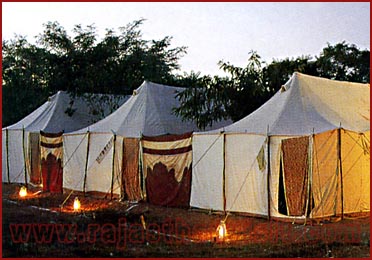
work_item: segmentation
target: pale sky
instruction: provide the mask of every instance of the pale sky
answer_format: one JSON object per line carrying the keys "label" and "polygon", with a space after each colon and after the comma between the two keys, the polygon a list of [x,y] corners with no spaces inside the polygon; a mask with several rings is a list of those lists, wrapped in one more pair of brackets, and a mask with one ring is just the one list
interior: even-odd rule
{"label": "pale sky", "polygon": [[209,2],[203,3],[170,2],[156,3],[125,3],[86,2],[76,3],[50,3],[46,2],[32,3],[4,2],[2,6],[2,40],[8,40],[14,37],[14,33],[27,36],[28,41],[33,42],[33,37],[41,33],[43,29],[42,24],[51,21],[58,21],[67,31],[71,36],[73,25],[80,24],[84,26],[93,24],[97,27],[100,38],[104,35],[106,27],[118,31],[118,28],[141,18],[147,19],[140,28],[143,33],[143,38],[149,40],[154,39],[158,40],[168,36],[173,36],[172,47],[183,46],[188,47],[188,53],[180,60],[181,72],[199,71],[203,74],[222,75],[217,64],[219,60],[228,61],[236,66],[246,66],[249,50],[255,50],[265,61],[270,62],[274,59],[297,57],[301,55],[318,55],[328,42],[332,44],[344,41],[355,44],[361,49],[370,49],[370,3],[341,2],[337,3],[316,2],[312,3],[250,3]]}

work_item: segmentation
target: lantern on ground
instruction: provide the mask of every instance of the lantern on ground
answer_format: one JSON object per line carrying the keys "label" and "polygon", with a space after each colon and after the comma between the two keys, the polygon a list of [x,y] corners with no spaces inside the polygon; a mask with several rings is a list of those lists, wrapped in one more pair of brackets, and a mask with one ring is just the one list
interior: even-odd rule
{"label": "lantern on ground", "polygon": [[24,197],[27,196],[27,188],[24,186],[23,185],[20,189],[19,194],[20,197]]}
{"label": "lantern on ground", "polygon": [[217,240],[220,241],[224,240],[225,236],[226,238],[227,232],[225,221],[221,220],[219,226],[217,228],[216,232]]}
{"label": "lantern on ground", "polygon": [[73,206],[74,211],[79,211],[81,206],[80,199],[79,201],[78,197],[75,197],[74,201]]}

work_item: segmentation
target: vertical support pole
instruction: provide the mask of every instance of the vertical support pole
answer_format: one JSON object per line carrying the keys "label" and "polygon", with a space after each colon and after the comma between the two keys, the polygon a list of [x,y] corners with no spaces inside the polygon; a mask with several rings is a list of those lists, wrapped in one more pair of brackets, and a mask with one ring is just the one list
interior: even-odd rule
{"label": "vertical support pole", "polygon": [[125,146],[124,138],[123,137],[122,144],[122,153],[121,160],[122,158],[121,167],[120,184],[120,200],[124,200],[125,198],[125,186],[124,171],[124,167],[125,163],[126,163],[124,159],[125,151],[126,147]]}
{"label": "vertical support pole", "polygon": [[226,145],[226,135],[227,134],[223,133],[223,208],[225,215],[226,213],[226,176],[225,172],[226,166],[226,151],[225,153]]}
{"label": "vertical support pole", "polygon": [[86,156],[85,167],[84,176],[83,189],[83,193],[85,197],[86,194],[86,186],[88,170],[89,150],[90,152],[90,133],[88,129],[87,134],[87,143]]}
{"label": "vertical support pole", "polygon": [[[307,220],[310,215],[309,210],[313,209],[312,208],[311,190],[312,184],[311,186],[312,176],[312,158],[313,144],[313,136],[314,134],[313,134],[309,136],[309,143],[307,160],[308,162],[308,170],[306,178],[307,178],[307,195],[305,214],[305,225]],[[313,132],[314,133],[314,129]]]}
{"label": "vertical support pole", "polygon": [[142,138],[143,136],[141,132],[141,136],[139,140],[139,166],[138,164],[139,170],[139,179],[140,183],[139,184],[142,190],[141,192],[142,198],[145,202],[147,200],[146,183],[145,173],[146,169],[144,168],[143,155]]}
{"label": "vertical support pole", "polygon": [[341,145],[341,125],[340,123],[340,127],[338,130],[338,155],[339,167],[340,177],[341,195],[341,219],[344,219],[344,208],[343,191],[343,180],[342,163]]}
{"label": "vertical support pole", "polygon": [[31,181],[31,177],[33,173],[33,163],[32,152],[33,148],[32,145],[32,141],[31,134],[29,134],[28,143],[28,148],[29,146],[28,153],[29,162],[30,178],[30,183]]}
{"label": "vertical support pole", "polygon": [[41,151],[41,140],[40,131],[38,134],[38,150],[39,148],[38,158],[39,168],[38,166],[39,172],[39,177],[41,182],[41,186],[45,185],[43,184],[42,171],[42,166]]}
{"label": "vertical support pole", "polygon": [[116,138],[116,134],[114,134],[113,139],[113,149],[112,166],[112,171],[111,188],[111,201],[113,197],[113,188],[114,182],[115,166],[115,158],[116,154],[115,153],[116,148],[115,150]]}
{"label": "vertical support pole", "polygon": [[267,169],[267,190],[268,198],[267,196],[268,212],[268,220],[270,220],[271,216],[270,209],[271,211],[271,200],[270,195],[271,197],[270,190],[270,179],[271,171],[270,154],[270,142],[269,129],[269,125],[267,128],[267,154],[268,158]]}
{"label": "vertical support pole", "polygon": [[8,183],[10,183],[10,177],[9,162],[9,135],[8,131],[9,131],[7,127],[6,130],[6,161],[7,173]]}
{"label": "vertical support pole", "polygon": [[23,150],[24,164],[24,170],[25,176],[24,174],[25,180],[25,184],[27,188],[28,183],[27,180],[27,172],[26,157],[27,159],[25,144],[25,130],[23,126],[22,131],[22,146]]}

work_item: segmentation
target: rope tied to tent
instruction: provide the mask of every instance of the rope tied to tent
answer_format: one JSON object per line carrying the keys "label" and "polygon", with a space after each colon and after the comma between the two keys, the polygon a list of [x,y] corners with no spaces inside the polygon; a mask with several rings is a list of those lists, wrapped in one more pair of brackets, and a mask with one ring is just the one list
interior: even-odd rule
{"label": "rope tied to tent", "polygon": [[[72,158],[73,156],[76,152],[86,137],[88,136],[89,132],[90,131],[88,131],[81,140],[78,145],[73,152],[66,162],[64,163],[63,168],[67,165]],[[66,198],[62,203],[60,206],[62,208],[70,197],[74,191],[75,190],[71,190],[71,191]],[[82,179],[83,176],[84,178],[84,175],[83,175],[77,183],[80,183]],[[77,186],[76,184],[74,188],[78,187]],[[65,150],[65,147],[64,148]]]}
{"label": "rope tied to tent", "polygon": [[[253,160],[252,164],[251,164],[247,173],[239,189],[234,198],[233,203],[232,203],[230,208],[233,208],[239,196],[242,191],[243,187],[244,187],[246,182],[252,171],[252,169],[256,162],[256,160]],[[268,138],[266,138],[261,146],[262,148],[264,144],[268,142]],[[225,222],[230,214],[228,211],[224,220],[224,222]],[[270,210],[269,208],[268,210]]]}

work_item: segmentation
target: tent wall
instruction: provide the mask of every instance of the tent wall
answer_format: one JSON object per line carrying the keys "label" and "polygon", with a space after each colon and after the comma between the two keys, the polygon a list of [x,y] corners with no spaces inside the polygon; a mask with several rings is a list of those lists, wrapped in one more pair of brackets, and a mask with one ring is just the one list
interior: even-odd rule
{"label": "tent wall", "polygon": [[64,162],[63,175],[63,188],[79,191],[84,191],[84,186],[85,166],[87,153],[88,137],[88,133],[84,134],[74,135],[63,135],[64,149],[64,154],[63,158]]}
{"label": "tent wall", "polygon": [[311,217],[315,218],[335,215],[337,214],[341,214],[341,187],[338,160],[338,154],[337,150],[338,142],[338,137],[337,130],[333,130],[325,133],[315,135],[313,143],[313,162],[312,185],[312,190],[314,201],[314,207],[311,213]]}
{"label": "tent wall", "polygon": [[[28,150],[28,134],[23,132],[23,130],[9,130],[3,129],[2,133],[3,141],[3,145],[2,152],[3,150],[2,163],[3,164],[2,171],[3,169],[2,176],[3,174],[2,180],[3,182],[18,183],[25,183],[25,175],[27,170],[25,166],[27,162],[25,164],[25,157],[27,161]],[[27,182],[29,182],[29,177],[27,174]],[[9,172],[9,181],[8,178],[8,170]],[[8,145],[8,147],[5,146]]]}
{"label": "tent wall", "polygon": [[[122,163],[122,149],[123,138],[112,134],[90,133],[88,138],[88,133],[83,134],[72,135],[64,135],[65,148],[64,165],[64,188],[80,191],[90,192],[91,191],[106,193],[120,194],[121,173]],[[89,138],[89,149],[88,146],[88,140]],[[115,152],[115,157],[113,157]]]}
{"label": "tent wall", "polygon": [[105,193],[111,193],[112,171],[112,160],[114,148],[114,135],[110,134],[98,134],[92,133],[90,137],[89,151],[88,162],[88,169],[86,179],[86,191],[97,191]]}
{"label": "tent wall", "polygon": [[224,211],[223,185],[224,149],[224,138],[223,134],[216,134],[212,135],[193,135],[193,158],[192,181],[190,204],[191,207]]}
{"label": "tent wall", "polygon": [[225,154],[226,198],[226,210],[236,212],[245,212],[254,214],[267,216],[268,212],[268,200],[267,177],[267,137],[263,136],[242,134],[232,135],[227,134],[226,137]]}
{"label": "tent wall", "polygon": [[344,213],[365,212],[370,210],[370,139],[369,132],[362,134],[341,130],[341,150],[342,164],[343,186]]}
{"label": "tent wall", "polygon": [[7,182],[9,181],[8,176],[8,151],[7,144],[8,146],[7,138],[7,134],[6,130],[2,130],[2,183]]}

